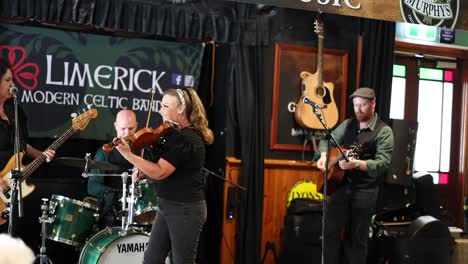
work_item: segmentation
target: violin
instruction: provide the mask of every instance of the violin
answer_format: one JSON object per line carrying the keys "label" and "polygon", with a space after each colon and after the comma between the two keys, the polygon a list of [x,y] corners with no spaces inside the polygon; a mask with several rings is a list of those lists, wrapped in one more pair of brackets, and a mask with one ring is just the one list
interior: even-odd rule
{"label": "violin", "polygon": [[[166,121],[156,129],[148,128],[149,127],[138,130],[134,135],[123,138],[129,142],[130,147],[134,150],[141,150],[146,146],[158,142],[163,137],[174,131],[180,125],[172,121]],[[111,144],[105,144],[102,146],[103,150],[109,153],[117,146],[122,142],[122,138],[114,138]]]}

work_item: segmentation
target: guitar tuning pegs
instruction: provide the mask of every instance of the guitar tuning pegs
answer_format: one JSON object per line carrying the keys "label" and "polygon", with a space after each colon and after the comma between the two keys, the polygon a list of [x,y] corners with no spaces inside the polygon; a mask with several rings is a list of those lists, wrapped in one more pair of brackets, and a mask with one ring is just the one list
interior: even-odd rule
{"label": "guitar tuning pegs", "polygon": [[77,113],[72,113],[71,116],[73,118],[77,117]]}
{"label": "guitar tuning pegs", "polygon": [[88,104],[87,107],[88,110],[90,110],[92,106],[91,104]]}

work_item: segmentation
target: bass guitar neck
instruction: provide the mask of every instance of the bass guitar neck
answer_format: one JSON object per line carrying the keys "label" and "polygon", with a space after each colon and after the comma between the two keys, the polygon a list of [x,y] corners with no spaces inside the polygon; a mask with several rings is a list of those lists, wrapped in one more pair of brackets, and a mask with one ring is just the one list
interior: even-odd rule
{"label": "bass guitar neck", "polygon": [[[97,110],[91,109],[72,119],[72,126],[48,147],[47,149],[56,150],[67,140],[78,131],[85,129],[91,119],[97,118]],[[15,168],[16,161],[16,157],[14,154],[7,163],[4,169],[0,172],[0,176],[7,184],[10,187],[0,193],[0,212],[2,217],[0,217],[0,225],[4,224],[7,220],[4,216],[6,215],[6,206],[10,204],[12,181],[10,176],[11,174],[11,170]],[[25,198],[34,191],[35,187],[34,185],[30,185],[26,183],[26,179],[42,164],[46,161],[46,157],[43,153],[33,160],[28,166],[25,166],[21,163],[25,153],[20,153],[20,159],[22,178],[18,181],[21,183],[22,193],[21,197]]]}

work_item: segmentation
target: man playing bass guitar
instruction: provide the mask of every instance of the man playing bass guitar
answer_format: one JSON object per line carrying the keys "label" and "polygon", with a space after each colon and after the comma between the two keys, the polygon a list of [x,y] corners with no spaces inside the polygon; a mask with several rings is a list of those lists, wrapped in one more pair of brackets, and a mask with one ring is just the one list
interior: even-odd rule
{"label": "man playing bass guitar", "polygon": [[[329,200],[328,207],[325,217],[325,242],[324,259],[327,264],[338,264],[342,258],[347,259],[346,263],[357,264],[366,263],[367,253],[367,244],[371,217],[374,212],[377,200],[379,186],[390,163],[393,149],[393,130],[381,120],[375,112],[376,100],[374,90],[367,88],[359,88],[349,97],[353,103],[355,117],[347,119],[332,132],[338,143],[347,148],[358,143],[362,148],[360,158],[349,157],[349,162],[341,159],[336,166],[345,172],[343,182],[332,194]],[[320,170],[325,171],[327,141],[323,140],[319,144],[320,157],[316,165]],[[341,242],[340,235],[345,226],[345,239]],[[344,256],[340,256],[340,245],[343,241]]]}

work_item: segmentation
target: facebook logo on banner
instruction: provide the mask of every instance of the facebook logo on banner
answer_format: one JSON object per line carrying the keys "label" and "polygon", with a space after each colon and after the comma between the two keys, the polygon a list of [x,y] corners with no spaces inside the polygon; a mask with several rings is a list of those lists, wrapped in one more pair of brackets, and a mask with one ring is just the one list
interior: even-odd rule
{"label": "facebook logo on banner", "polygon": [[193,87],[194,85],[194,77],[191,75],[185,75],[184,82],[184,86],[187,87]]}
{"label": "facebook logo on banner", "polygon": [[182,84],[182,75],[174,73],[173,72],[171,81],[172,85],[181,86]]}

